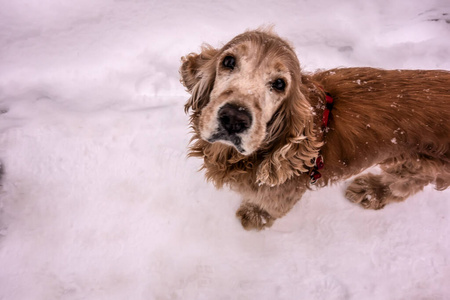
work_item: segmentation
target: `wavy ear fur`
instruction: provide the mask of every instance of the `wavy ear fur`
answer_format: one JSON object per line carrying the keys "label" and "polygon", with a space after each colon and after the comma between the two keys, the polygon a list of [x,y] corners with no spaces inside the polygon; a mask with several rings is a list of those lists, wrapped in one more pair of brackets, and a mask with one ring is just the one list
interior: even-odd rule
{"label": "wavy ear fur", "polygon": [[313,159],[317,157],[319,150],[323,143],[318,140],[311,107],[300,87],[296,87],[275,116],[268,128],[269,143],[273,143],[274,147],[265,158],[259,166],[257,173],[257,178],[258,182],[272,186],[279,185],[292,178],[308,171],[314,164]]}
{"label": "wavy ear fur", "polygon": [[191,109],[197,112],[201,110],[209,101],[209,95],[214,85],[215,75],[215,57],[218,52],[218,50],[208,45],[204,45],[203,44],[201,54],[191,53],[186,56],[181,58],[182,64],[180,68],[181,82],[187,89],[188,92],[191,93],[191,97],[185,105],[185,110],[186,112]]}

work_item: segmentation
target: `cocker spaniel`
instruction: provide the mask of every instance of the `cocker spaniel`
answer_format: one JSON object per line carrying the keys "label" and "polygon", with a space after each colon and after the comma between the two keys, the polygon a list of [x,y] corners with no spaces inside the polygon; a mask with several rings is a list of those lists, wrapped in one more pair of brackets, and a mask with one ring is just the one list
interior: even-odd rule
{"label": "cocker spaniel", "polygon": [[381,209],[388,203],[401,201],[414,194],[430,183],[435,184],[437,190],[445,190],[450,184],[450,72],[434,70],[384,70],[372,68],[340,68],[309,74],[303,72],[292,46],[271,31],[249,31],[237,36],[219,50],[204,44],[200,54],[191,53],[182,58],[181,81],[191,95],[185,106],[186,113],[190,111],[190,121],[194,131],[189,156],[203,158],[206,177],[218,187],[226,185],[242,194],[244,200],[236,213],[245,229],[261,229],[271,226],[274,221],[287,213],[311,185],[324,186],[353,176],[374,165],[381,166],[382,174],[365,174],[355,178],[346,191],[346,196],[350,201],[361,204],[364,208]]}

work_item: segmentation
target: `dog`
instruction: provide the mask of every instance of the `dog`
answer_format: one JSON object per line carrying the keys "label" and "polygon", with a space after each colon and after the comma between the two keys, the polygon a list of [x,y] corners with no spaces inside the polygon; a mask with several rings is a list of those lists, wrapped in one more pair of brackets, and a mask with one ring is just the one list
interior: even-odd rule
{"label": "dog", "polygon": [[450,184],[450,72],[441,70],[386,70],[366,67],[333,69],[309,74],[302,71],[297,57],[292,46],[273,32],[266,30],[254,30],[238,35],[220,49],[204,44],[199,54],[191,53],[181,58],[180,81],[191,95],[185,106],[185,111],[190,114],[190,123],[193,130],[189,156],[202,158],[206,177],[218,188],[226,185],[242,194],[243,201],[236,214],[245,229],[259,230],[270,227],[276,219],[285,215],[301,197],[305,191],[313,186],[322,187],[354,176],[374,165],[381,166],[381,174],[368,173],[355,178],[346,191],[346,198],[369,209],[380,209],[390,202],[399,202],[416,193],[432,182],[438,191],[446,189]]}

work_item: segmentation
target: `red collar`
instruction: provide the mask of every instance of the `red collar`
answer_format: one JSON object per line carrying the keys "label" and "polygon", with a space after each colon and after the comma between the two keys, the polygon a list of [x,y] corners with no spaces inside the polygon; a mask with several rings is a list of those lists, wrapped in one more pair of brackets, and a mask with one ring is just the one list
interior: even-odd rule
{"label": "red collar", "polygon": [[[324,164],[322,155],[319,154],[314,160],[314,165],[310,170],[309,175],[311,180],[311,184],[315,184],[322,176],[319,170],[323,168]],[[331,111],[333,107],[334,101],[330,94],[326,92],[325,93],[325,98],[326,102],[325,107],[323,114],[322,121],[322,129],[325,133],[326,128],[327,128]]]}
{"label": "red collar", "polygon": [[328,124],[329,118],[330,113],[333,106],[334,101],[330,94],[326,92],[325,95],[326,104],[325,105],[325,109],[323,113],[322,124],[322,129],[324,129],[326,128]]}

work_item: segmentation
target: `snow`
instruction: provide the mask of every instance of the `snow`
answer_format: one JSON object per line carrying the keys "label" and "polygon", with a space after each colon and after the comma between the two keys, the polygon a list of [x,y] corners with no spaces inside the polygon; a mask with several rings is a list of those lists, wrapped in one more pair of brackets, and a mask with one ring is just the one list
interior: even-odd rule
{"label": "snow", "polygon": [[429,187],[402,203],[390,205],[380,211],[367,211],[347,201],[343,195],[348,182],[307,193],[287,216],[275,222],[272,228],[261,232],[244,231],[234,215],[240,200],[238,195],[226,189],[215,190],[198,171],[201,161],[185,158],[190,135],[183,104],[189,96],[179,82],[178,68],[181,56],[198,51],[203,41],[218,47],[246,29],[272,23],[280,35],[291,41],[305,70],[345,66],[370,66],[388,68],[450,69],[450,6],[447,0],[415,1],[267,1],[118,1],[0,0],[0,156],[5,170],[0,197],[0,299],[350,299],[448,299],[450,295],[450,239],[450,191],[438,192]]}

